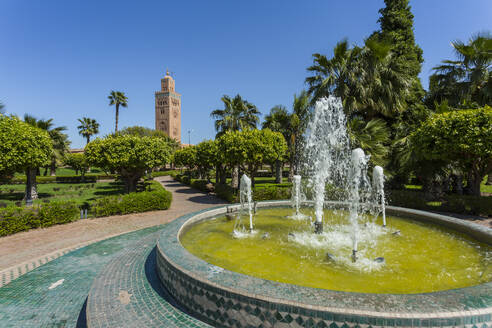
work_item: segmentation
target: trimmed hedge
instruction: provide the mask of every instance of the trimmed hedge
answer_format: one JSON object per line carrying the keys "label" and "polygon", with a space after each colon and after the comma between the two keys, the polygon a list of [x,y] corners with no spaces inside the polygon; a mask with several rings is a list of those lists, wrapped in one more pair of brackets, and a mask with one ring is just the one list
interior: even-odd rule
{"label": "trimmed hedge", "polygon": [[215,187],[215,192],[218,197],[227,201],[231,203],[239,201],[238,200],[236,190],[229,185],[227,184],[216,184]]}
{"label": "trimmed hedge", "polygon": [[[4,208],[0,208],[0,237],[35,228],[44,227],[76,221],[80,218],[80,209],[75,201],[53,201],[30,207],[22,207],[12,206]],[[157,210],[164,210],[169,208],[172,200],[172,194],[166,190],[156,181],[151,181],[151,191],[144,191],[122,195],[108,196],[100,198],[89,204],[83,207],[88,207],[91,214],[96,217],[125,214]]]}
{"label": "trimmed hedge", "polygon": [[135,192],[123,195],[108,196],[97,199],[91,206],[91,212],[97,217],[135,213],[157,210],[164,210],[169,208],[172,200],[172,194],[166,190],[157,181],[152,181],[151,186],[153,190],[149,191]]}
{"label": "trimmed hedge", "polygon": [[424,198],[422,191],[402,190],[392,190],[387,193],[388,203],[391,205],[430,211],[447,212],[459,214],[466,214],[488,216],[492,216],[492,197],[482,196],[458,195],[455,194],[445,195],[440,202],[427,202]]}
{"label": "trimmed hedge", "polygon": [[[36,184],[51,183],[55,182],[58,183],[94,183],[98,180],[109,179],[113,179],[117,177],[114,175],[99,174],[95,175],[85,175],[84,180],[80,175],[64,176],[40,176],[36,177]],[[18,176],[11,179],[8,183],[15,184],[26,184],[26,176]]]}
{"label": "trimmed hedge", "polygon": [[291,199],[291,186],[289,185],[284,186],[274,185],[269,185],[264,187],[255,187],[253,191],[252,190],[253,196],[253,200],[256,201],[274,200]]}
{"label": "trimmed hedge", "polygon": [[151,172],[151,176],[154,177],[168,176],[172,176],[178,173],[180,171],[176,170],[168,170],[164,171],[157,171]]}
{"label": "trimmed hedge", "polygon": [[58,224],[61,224],[74,221],[79,218],[79,209],[75,202],[71,201],[53,201],[42,206],[24,207],[8,207],[0,210],[0,236],[4,236],[38,227],[47,227]]}
{"label": "trimmed hedge", "polygon": [[211,184],[208,180],[202,179],[192,179],[190,184],[192,188],[205,192],[210,192],[214,191],[213,184]]}

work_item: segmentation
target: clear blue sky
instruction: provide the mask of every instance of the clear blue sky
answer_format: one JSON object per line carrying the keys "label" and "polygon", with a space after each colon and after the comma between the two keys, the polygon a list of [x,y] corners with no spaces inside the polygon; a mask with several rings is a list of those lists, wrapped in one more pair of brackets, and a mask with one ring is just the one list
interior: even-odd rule
{"label": "clear blue sky", "polygon": [[[6,105],[7,112],[21,116],[28,113],[40,118],[54,118],[55,124],[67,126],[73,148],[83,146],[85,141],[77,133],[77,118],[84,116],[95,118],[101,123],[101,136],[114,130],[114,108],[108,106],[107,96],[111,89],[124,91],[129,99],[129,107],[120,111],[120,127],[135,125],[154,127],[154,95],[167,68],[174,73],[177,92],[182,93],[182,141],[188,143],[188,130],[192,128],[191,143],[215,136],[213,122],[209,115],[213,109],[222,108],[220,96],[240,94],[253,103],[265,114],[276,104],[291,106],[293,95],[305,87],[306,69],[312,62],[312,53],[330,53],[335,43],[345,37],[354,43],[359,43],[377,28],[378,9],[384,6],[383,0],[320,0],[298,1],[289,0],[207,1],[128,1],[2,0],[0,5],[0,101]],[[467,40],[473,33],[492,29],[492,0],[412,0],[411,4],[415,18],[415,32],[417,43],[423,48],[425,61],[421,75],[425,87],[432,68],[442,59],[454,57],[449,42],[455,39]]]}

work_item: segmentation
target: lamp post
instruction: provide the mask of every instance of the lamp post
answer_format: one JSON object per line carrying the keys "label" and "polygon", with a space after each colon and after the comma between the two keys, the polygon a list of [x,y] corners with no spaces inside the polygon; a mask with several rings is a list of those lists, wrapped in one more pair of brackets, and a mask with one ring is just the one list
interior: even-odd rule
{"label": "lamp post", "polygon": [[193,129],[189,129],[188,132],[189,141],[189,145],[191,145],[191,134],[193,131]]}

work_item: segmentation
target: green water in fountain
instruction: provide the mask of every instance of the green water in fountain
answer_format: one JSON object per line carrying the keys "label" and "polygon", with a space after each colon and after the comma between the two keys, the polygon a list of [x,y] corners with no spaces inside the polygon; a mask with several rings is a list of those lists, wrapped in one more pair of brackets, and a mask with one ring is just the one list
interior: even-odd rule
{"label": "green water in fountain", "polygon": [[[374,223],[366,217],[367,225],[362,227],[358,261],[354,264],[350,258],[352,246],[349,236],[348,214],[343,211],[325,211],[324,234],[312,235],[312,227],[308,220],[302,221],[286,218],[294,213],[290,208],[260,209],[255,216],[255,234],[239,239],[232,236],[235,221],[222,217],[201,222],[191,227],[181,238],[181,242],[191,253],[208,262],[229,270],[265,279],[304,286],[350,292],[407,294],[431,292],[466,287],[492,281],[492,247],[478,242],[463,234],[435,225],[389,216],[387,218],[387,228],[381,228],[381,217]],[[303,213],[313,217],[312,209],[303,209]],[[384,264],[373,260],[378,257],[384,257]],[[245,215],[243,221],[248,222]],[[399,229],[400,234],[394,234]]]}

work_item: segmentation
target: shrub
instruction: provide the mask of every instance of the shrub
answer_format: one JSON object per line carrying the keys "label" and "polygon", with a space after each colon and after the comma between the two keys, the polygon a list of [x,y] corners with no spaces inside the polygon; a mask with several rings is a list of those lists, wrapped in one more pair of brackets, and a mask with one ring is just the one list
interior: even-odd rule
{"label": "shrub", "polygon": [[54,201],[41,206],[27,207],[9,207],[0,209],[0,236],[4,236],[38,227],[48,227],[56,224],[60,224],[75,221],[78,217],[79,209],[74,201]]}
{"label": "shrub", "polygon": [[215,192],[218,197],[227,201],[231,203],[239,201],[238,200],[238,198],[236,190],[230,186],[226,184],[216,184],[215,187]]}
{"label": "shrub", "polygon": [[179,171],[175,170],[167,170],[165,171],[157,171],[151,172],[151,176],[155,178],[155,177],[168,176],[172,176],[174,178]]}
{"label": "shrub", "polygon": [[211,188],[210,189],[211,182],[210,184],[208,180],[200,179],[192,179],[191,182],[191,187],[204,192],[209,192],[213,191],[213,187]]}
{"label": "shrub", "polygon": [[35,208],[8,207],[0,210],[0,236],[4,236],[16,233],[22,231],[31,229],[36,228],[40,226],[40,222],[36,212]]}
{"label": "shrub", "polygon": [[74,221],[78,219],[79,209],[74,201],[53,201],[42,205],[39,209],[39,218],[41,227],[48,227],[52,225],[66,223]]}
{"label": "shrub", "polygon": [[265,187],[255,187],[253,191],[253,200],[257,201],[272,200],[291,199],[291,188],[288,186],[282,186],[270,185]]}
{"label": "shrub", "polygon": [[191,178],[187,175],[181,175],[180,177],[180,181],[185,184],[188,185],[192,184],[191,183]]}
{"label": "shrub", "polygon": [[[95,175],[87,175],[83,178],[77,175],[65,176],[39,176],[35,179],[37,184],[50,183],[56,182],[57,183],[93,183],[98,181],[96,180],[108,179],[112,179],[116,177],[114,175],[99,174]],[[19,176],[14,178],[8,183],[17,184],[26,184],[26,176]]]}
{"label": "shrub", "polygon": [[92,206],[92,211],[96,217],[115,215],[119,215],[157,210],[164,210],[169,208],[172,200],[172,194],[166,190],[157,182],[155,181],[151,182],[152,191],[133,192],[125,195],[107,196],[96,200]]}
{"label": "shrub", "polygon": [[419,191],[407,190],[389,190],[387,199],[390,205],[398,206],[422,210],[438,211],[443,212],[447,212],[459,214],[467,214],[488,216],[492,216],[492,201],[491,197],[483,196],[461,195],[452,194],[444,196],[441,202],[427,202],[424,197],[423,193]]}

